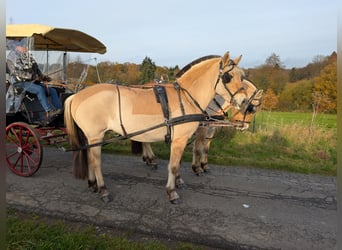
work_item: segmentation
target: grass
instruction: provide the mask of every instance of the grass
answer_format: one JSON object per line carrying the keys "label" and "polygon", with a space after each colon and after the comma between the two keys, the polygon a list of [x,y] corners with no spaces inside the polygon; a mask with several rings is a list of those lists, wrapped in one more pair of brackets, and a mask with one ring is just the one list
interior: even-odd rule
{"label": "grass", "polygon": [[7,249],[15,250],[24,249],[42,249],[46,250],[63,249],[67,250],[84,249],[102,250],[121,249],[139,250],[142,249],[155,250],[178,249],[180,250],[205,249],[201,246],[197,246],[187,243],[174,242],[167,244],[155,239],[148,239],[148,237],[144,236],[138,238],[130,232],[124,232],[113,234],[113,230],[104,230],[94,226],[67,222],[60,220],[39,216],[35,214],[26,214],[20,213],[14,210],[9,210],[7,213],[7,221],[6,226],[7,230],[6,241]]}
{"label": "grass", "polygon": [[[256,114],[255,124],[251,124],[249,131],[243,132],[237,132],[229,128],[219,128],[217,133],[211,145],[209,153],[209,164],[216,164],[226,166],[233,166],[253,167],[282,170],[300,173],[313,174],[336,175],[337,157],[337,116],[330,114],[318,114],[312,121],[312,114],[308,113],[280,112],[260,112]],[[110,144],[104,147],[103,151],[107,153],[131,154],[130,149],[130,141],[126,140]],[[170,150],[169,146],[163,142],[153,143],[152,147],[157,157],[161,159],[168,159]],[[192,160],[192,148],[189,144],[183,155],[183,160],[188,162]]]}

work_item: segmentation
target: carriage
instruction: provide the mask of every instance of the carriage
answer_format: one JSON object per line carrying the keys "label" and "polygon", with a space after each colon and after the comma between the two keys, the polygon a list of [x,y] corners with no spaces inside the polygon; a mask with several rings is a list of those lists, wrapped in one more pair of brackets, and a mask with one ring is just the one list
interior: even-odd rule
{"label": "carriage", "polygon": [[[6,73],[6,161],[9,168],[12,172],[20,176],[30,176],[37,172],[41,164],[43,157],[43,145],[51,145],[67,141],[67,136],[66,129],[64,125],[63,112],[53,117],[47,117],[43,108],[36,95],[28,92],[25,88],[17,85],[10,75]],[[24,45],[36,60],[39,67],[49,79],[48,85],[56,89],[61,103],[63,104],[66,98],[76,92],[84,76],[85,67],[80,73],[79,79],[68,77],[68,56],[73,53],[97,53],[104,54],[107,48],[99,41],[90,35],[74,29],[59,28],[35,24],[11,24],[6,26],[6,49],[7,63],[11,63],[16,64],[11,59],[9,55],[16,45]]]}

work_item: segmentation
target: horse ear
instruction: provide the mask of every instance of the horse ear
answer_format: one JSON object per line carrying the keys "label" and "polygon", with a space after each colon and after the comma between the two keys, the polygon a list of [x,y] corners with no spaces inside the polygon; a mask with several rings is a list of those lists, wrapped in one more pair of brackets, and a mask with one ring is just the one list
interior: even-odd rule
{"label": "horse ear", "polygon": [[263,94],[263,90],[258,90],[257,95],[256,93],[256,97],[260,98],[260,96],[261,98]]}
{"label": "horse ear", "polygon": [[230,59],[230,55],[228,51],[223,55],[222,59],[222,63],[224,67],[228,62]]}
{"label": "horse ear", "polygon": [[240,61],[242,57],[242,55],[240,55],[240,56],[236,58],[233,60],[236,65],[238,65],[238,64]]}
{"label": "horse ear", "polygon": [[253,101],[252,102],[253,105],[257,106],[261,105],[262,102],[263,90],[258,90],[258,91],[255,96]]}
{"label": "horse ear", "polygon": [[263,95],[263,90],[258,90],[258,91],[255,96],[255,99],[261,99]]}

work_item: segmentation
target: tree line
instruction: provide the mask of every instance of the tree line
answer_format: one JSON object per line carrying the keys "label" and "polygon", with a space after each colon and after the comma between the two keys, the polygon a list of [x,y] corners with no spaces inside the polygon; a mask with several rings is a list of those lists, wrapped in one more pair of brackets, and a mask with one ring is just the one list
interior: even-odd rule
{"label": "tree line", "polygon": [[[305,67],[286,69],[278,54],[273,53],[266,59],[264,64],[254,68],[244,69],[247,78],[253,82],[259,89],[263,89],[264,93],[262,109],[280,111],[316,112],[337,113],[337,55],[334,51],[330,56],[317,56],[313,58],[312,62],[308,63]],[[90,85],[99,82],[98,76],[101,75],[101,82],[132,85],[142,84],[163,79],[164,82],[173,82],[180,69],[178,65],[174,67],[162,67],[155,64],[152,59],[146,56],[141,64],[127,63],[119,63],[106,61],[100,63],[95,66],[87,66],[88,73],[84,83]],[[81,61],[70,63],[68,70],[68,75],[72,75],[79,74],[85,67]]]}

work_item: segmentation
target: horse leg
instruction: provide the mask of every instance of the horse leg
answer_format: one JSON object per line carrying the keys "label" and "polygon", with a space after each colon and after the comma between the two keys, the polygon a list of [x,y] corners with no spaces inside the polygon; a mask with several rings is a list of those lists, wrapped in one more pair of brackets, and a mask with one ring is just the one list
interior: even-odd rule
{"label": "horse leg", "polygon": [[186,186],[184,182],[179,173],[176,174],[175,184],[176,188],[185,188]]}
{"label": "horse leg", "polygon": [[[178,138],[173,140],[171,144],[170,159],[168,166],[168,179],[166,187],[170,202],[173,204],[178,204],[181,202],[180,197],[175,190],[176,180],[178,174],[179,176],[179,170],[181,158],[185,147],[187,142],[187,138]],[[180,177],[179,178],[181,181]]]}
{"label": "horse leg", "polygon": [[208,127],[206,131],[206,136],[203,142],[203,146],[201,158],[201,168],[204,172],[208,172],[209,171],[208,160],[208,155],[211,142],[215,134],[216,128],[217,127]]}
{"label": "horse leg", "polygon": [[193,172],[198,176],[199,176],[203,173],[203,169],[201,167],[201,157],[203,154],[203,147],[206,136],[207,127],[201,126],[200,126],[195,133],[195,140],[193,145],[193,149],[192,168]]}
{"label": "horse leg", "polygon": [[[101,147],[99,146],[97,147],[93,147],[88,149],[88,156],[89,176],[90,178],[93,174],[95,177],[95,184],[97,188],[97,192],[101,195],[101,199],[105,202],[108,202],[113,200],[113,199],[106,187],[104,183],[104,181],[101,168]],[[88,180],[88,184],[90,183],[94,183],[94,180],[93,180],[89,178]]]}
{"label": "horse leg", "polygon": [[151,168],[152,170],[156,170],[158,167],[158,165],[156,161],[156,156],[154,154],[150,143],[142,143],[142,149],[143,153],[142,154],[143,161],[147,163],[145,164],[152,167]]}
{"label": "horse leg", "polygon": [[98,188],[96,178],[95,173],[93,168],[90,168],[90,165],[88,165],[88,188],[94,192],[98,192]]}

